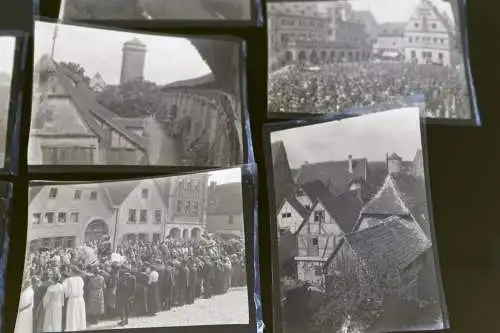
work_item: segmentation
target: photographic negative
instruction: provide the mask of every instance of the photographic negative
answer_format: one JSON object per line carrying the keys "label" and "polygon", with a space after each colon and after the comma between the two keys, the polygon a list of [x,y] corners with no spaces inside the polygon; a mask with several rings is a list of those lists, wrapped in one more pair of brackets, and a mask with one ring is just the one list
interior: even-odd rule
{"label": "photographic negative", "polygon": [[[91,183],[39,183],[30,185],[28,242],[22,292],[15,332],[32,332],[50,332],[135,328],[249,324],[249,300],[247,286],[247,267],[243,205],[242,169],[237,168],[203,173],[128,181]],[[23,320],[24,316],[32,316],[33,323]]]}
{"label": "photographic negative", "polygon": [[0,36],[0,168],[4,168],[5,164],[6,150],[8,143],[7,132],[8,134],[9,115],[11,104],[11,94],[12,80],[14,68],[14,63],[16,48],[16,37],[12,36]]}
{"label": "photographic negative", "polygon": [[418,108],[403,108],[369,115],[270,132],[276,221],[275,281],[280,285],[275,287],[280,304],[276,307],[281,316],[278,322],[284,333],[323,332],[380,332],[447,328],[446,313],[433,245],[432,219],[427,188]]}
{"label": "photographic negative", "polygon": [[454,0],[404,0],[395,2],[390,0],[343,0],[339,1],[315,1],[271,2],[267,4],[269,56],[268,113],[337,113],[352,109],[373,107],[377,105],[395,101],[403,102],[415,95],[424,94],[427,106],[422,115],[429,118],[472,120],[473,114],[468,81],[470,77],[465,61],[458,2]]}
{"label": "photographic negative", "polygon": [[174,37],[133,33],[36,21],[35,26],[35,55],[32,116],[28,153],[28,165],[135,165],[224,167],[242,164],[245,157],[242,126],[243,120],[240,64],[241,42],[229,40]]}
{"label": "photographic negative", "polygon": [[108,0],[104,1],[94,0],[63,0],[60,15],[63,19],[74,20],[114,20],[118,19],[129,20],[184,20],[188,21],[201,20],[206,21],[235,20],[250,20],[252,16],[252,6],[254,6],[253,0],[185,0],[181,1],[175,0]]}

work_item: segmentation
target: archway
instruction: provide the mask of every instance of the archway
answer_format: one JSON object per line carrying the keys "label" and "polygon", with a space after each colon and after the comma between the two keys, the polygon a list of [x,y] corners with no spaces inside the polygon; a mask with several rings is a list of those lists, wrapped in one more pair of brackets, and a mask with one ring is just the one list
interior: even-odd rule
{"label": "archway", "polygon": [[358,62],[360,61],[360,54],[361,53],[357,52],[355,54],[355,61]]}
{"label": "archway", "polygon": [[298,56],[298,60],[301,62],[305,62],[307,59],[306,52],[302,50],[302,51],[299,52]]}
{"label": "archway", "polygon": [[323,50],[321,53],[321,60],[322,62],[326,62],[327,60],[327,51]]}
{"label": "archway", "polygon": [[348,62],[353,62],[353,53],[352,52],[348,52]]}
{"label": "archway", "polygon": [[182,235],[183,239],[186,240],[189,238],[189,231],[188,229],[184,229]]}
{"label": "archway", "polygon": [[341,62],[345,61],[344,57],[345,59],[345,53],[346,52],[342,51],[340,53],[340,61],[343,61]]}
{"label": "archway", "polygon": [[317,51],[312,51],[310,57],[310,62],[315,65],[318,63],[318,56],[316,52]]}
{"label": "archway", "polygon": [[176,228],[172,228],[169,233],[169,237],[175,239],[176,239],[180,238],[181,232],[180,234],[180,229]]}
{"label": "archway", "polygon": [[330,54],[330,58],[331,62],[335,62],[335,55],[336,57],[335,51],[332,50]]}
{"label": "archway", "polygon": [[201,230],[198,228],[193,228],[191,231],[191,238],[199,238],[201,234]]}
{"label": "archway", "polygon": [[290,63],[293,62],[294,58],[293,60],[293,53],[291,51],[287,51],[285,54],[285,61],[286,63]]}
{"label": "archway", "polygon": [[94,220],[88,224],[85,230],[84,238],[84,242],[87,242],[95,240],[100,240],[104,235],[108,234],[108,227],[105,221],[101,219],[98,219]]}

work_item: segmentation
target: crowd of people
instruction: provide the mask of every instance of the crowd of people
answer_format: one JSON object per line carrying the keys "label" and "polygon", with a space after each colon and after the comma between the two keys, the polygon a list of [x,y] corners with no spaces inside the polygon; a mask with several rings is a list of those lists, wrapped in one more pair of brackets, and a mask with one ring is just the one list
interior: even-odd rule
{"label": "crowd of people", "polygon": [[109,239],[88,242],[84,246],[69,249],[57,248],[52,249],[42,248],[30,254],[27,260],[15,331],[17,333],[42,332],[81,331],[96,325],[101,320],[119,320],[118,325],[127,325],[130,316],[154,316],[159,312],[195,303],[197,298],[208,298],[226,293],[231,287],[246,287],[246,265],[244,240],[238,237],[205,236],[190,240],[165,239],[162,243],[137,242],[118,245],[113,253]]}
{"label": "crowd of people", "polygon": [[430,117],[437,117],[466,118],[470,116],[467,89],[462,71],[456,68],[430,64],[420,64],[397,62],[369,62],[365,63],[341,63],[325,64],[313,67],[300,63],[289,65],[270,74],[268,87],[269,91],[268,98],[269,112],[310,113],[341,112],[347,110],[359,108],[369,108],[386,103],[392,100],[417,94],[424,94],[426,103],[426,115]]}

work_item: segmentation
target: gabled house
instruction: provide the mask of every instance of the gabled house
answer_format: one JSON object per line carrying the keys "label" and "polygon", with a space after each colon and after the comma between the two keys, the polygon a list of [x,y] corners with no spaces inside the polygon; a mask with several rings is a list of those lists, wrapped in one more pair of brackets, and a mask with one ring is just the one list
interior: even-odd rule
{"label": "gabled house", "polygon": [[36,65],[34,73],[33,112],[30,134],[28,160],[31,165],[47,164],[52,165],[71,164],[75,165],[88,164],[148,164],[147,147],[147,142],[140,131],[141,127],[137,128],[130,128],[113,113],[98,103],[95,98],[94,93],[81,77],[71,72],[61,65],[52,60],[48,55],[44,55]]}
{"label": "gabled house", "polygon": [[244,231],[243,196],[243,191],[241,182],[237,182],[233,183],[228,183],[220,185],[216,185],[211,194],[213,197],[210,202],[207,213],[206,231],[210,233],[232,234],[244,237]]}
{"label": "gabled house", "polygon": [[320,287],[324,286],[325,278],[322,267],[340,243],[344,234],[352,231],[355,226],[360,211],[362,207],[362,202],[355,193],[347,192],[342,195],[335,198],[327,193],[316,199],[310,212],[303,222],[296,234],[297,240],[297,254],[295,258],[297,269],[297,276],[299,280],[306,281]]}
{"label": "gabled house", "polygon": [[287,231],[294,234],[300,226],[308,213],[308,211],[296,197],[293,195],[284,199],[280,207],[278,207],[277,220],[278,225],[279,233],[278,235]]}

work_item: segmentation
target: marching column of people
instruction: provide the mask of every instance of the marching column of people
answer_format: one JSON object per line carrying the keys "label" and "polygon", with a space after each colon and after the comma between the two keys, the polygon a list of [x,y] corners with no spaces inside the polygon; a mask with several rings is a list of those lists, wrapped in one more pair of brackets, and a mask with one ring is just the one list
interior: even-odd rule
{"label": "marching column of people", "polygon": [[244,243],[242,239],[220,240],[206,242],[167,240],[159,244],[141,243],[120,245],[116,252],[123,257],[122,262],[113,262],[111,252],[96,241],[89,244],[95,251],[95,258],[85,256],[80,249],[45,249],[31,254],[28,262],[27,275],[23,285],[15,333],[42,332],[82,331],[103,320],[119,320],[118,325],[127,325],[131,316],[154,316],[159,312],[195,303],[198,298],[207,298],[226,293],[231,287],[246,286]]}

